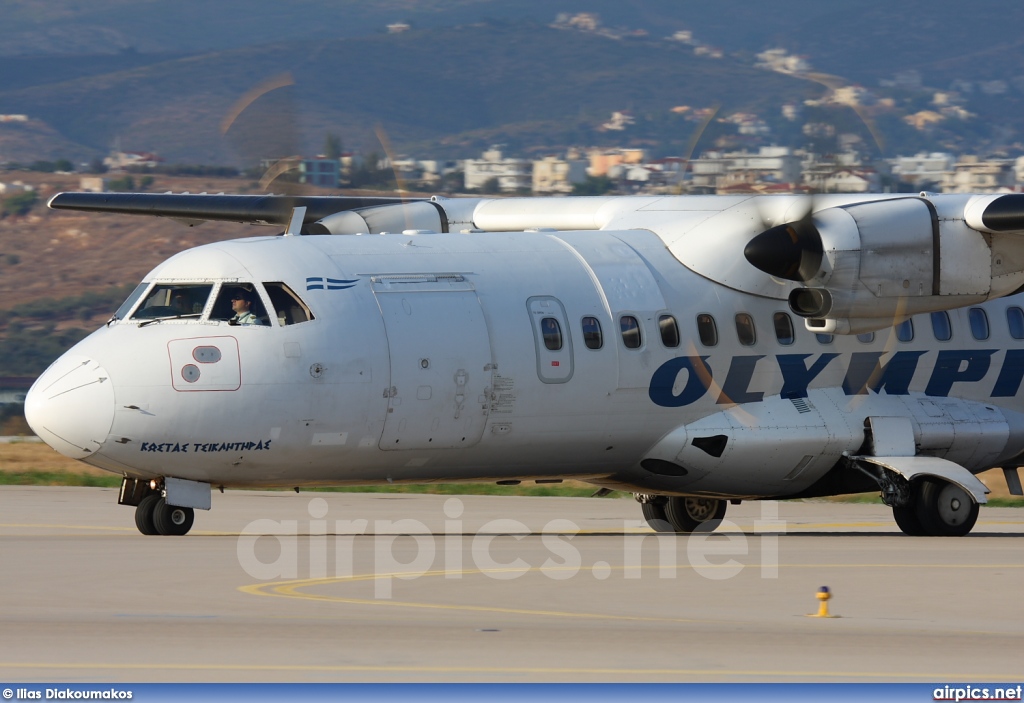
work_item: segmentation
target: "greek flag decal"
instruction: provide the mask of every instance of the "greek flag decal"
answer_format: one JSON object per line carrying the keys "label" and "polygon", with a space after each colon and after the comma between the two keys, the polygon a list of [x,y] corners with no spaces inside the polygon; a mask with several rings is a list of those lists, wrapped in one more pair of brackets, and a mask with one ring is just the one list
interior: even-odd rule
{"label": "greek flag decal", "polygon": [[343,280],[321,277],[306,277],[306,290],[343,290],[353,287],[358,283],[358,279],[348,280]]}

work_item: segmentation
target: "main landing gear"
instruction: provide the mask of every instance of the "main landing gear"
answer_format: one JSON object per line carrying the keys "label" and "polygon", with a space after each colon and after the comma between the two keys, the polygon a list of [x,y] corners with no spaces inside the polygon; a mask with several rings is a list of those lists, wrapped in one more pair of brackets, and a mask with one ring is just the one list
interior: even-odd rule
{"label": "main landing gear", "polygon": [[896,523],[904,533],[914,536],[962,536],[968,534],[977,522],[979,506],[968,492],[958,485],[934,478],[916,480],[906,488],[901,500],[897,498],[890,503]]}
{"label": "main landing gear", "polygon": [[642,512],[649,525],[657,532],[674,532],[678,533],[711,532],[719,526],[726,512],[727,504],[724,500],[709,498],[686,496],[671,496],[635,494],[636,500],[641,503]]}
{"label": "main landing gear", "polygon": [[161,489],[152,487],[149,481],[138,479],[124,478],[118,504],[135,506],[135,524],[142,535],[152,535],[179,536],[187,534],[194,524],[194,508],[169,505]]}

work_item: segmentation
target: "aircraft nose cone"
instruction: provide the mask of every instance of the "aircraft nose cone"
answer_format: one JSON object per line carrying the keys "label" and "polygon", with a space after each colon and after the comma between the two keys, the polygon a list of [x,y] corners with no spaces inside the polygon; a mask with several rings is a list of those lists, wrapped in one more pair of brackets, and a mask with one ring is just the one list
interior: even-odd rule
{"label": "aircraft nose cone", "polygon": [[85,458],[99,449],[108,437],[114,418],[114,392],[108,374],[97,361],[83,357],[62,357],[43,374],[32,386],[25,400],[25,416],[33,431],[49,445],[63,455],[76,459]]}

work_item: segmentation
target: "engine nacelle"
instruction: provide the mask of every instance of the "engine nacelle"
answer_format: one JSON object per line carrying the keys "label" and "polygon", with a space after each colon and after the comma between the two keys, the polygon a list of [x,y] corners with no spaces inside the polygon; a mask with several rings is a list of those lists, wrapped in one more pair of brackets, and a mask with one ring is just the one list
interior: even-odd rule
{"label": "engine nacelle", "polygon": [[[806,326],[813,331],[844,334],[859,333],[885,328],[916,314],[956,308],[1007,295],[1024,286],[1024,237],[1009,228],[1014,225],[1004,216],[999,222],[999,230],[981,223],[992,222],[991,212],[1017,208],[1017,196],[980,196],[959,207],[955,213],[940,212],[926,196],[890,199],[824,209],[814,214],[811,224],[790,226],[802,256],[799,274],[790,280],[801,280],[806,286],[792,291],[788,299],[792,312],[807,319]],[[984,233],[969,225],[985,226]],[[1015,199],[1008,206],[1006,198]]]}

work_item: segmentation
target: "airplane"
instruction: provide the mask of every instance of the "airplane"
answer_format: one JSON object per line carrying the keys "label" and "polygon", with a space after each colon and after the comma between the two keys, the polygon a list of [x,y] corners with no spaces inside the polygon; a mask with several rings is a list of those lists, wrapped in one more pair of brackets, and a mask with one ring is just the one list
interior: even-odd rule
{"label": "airplane", "polygon": [[[53,196],[50,208],[176,218],[188,224],[225,221],[278,226],[283,233],[208,244],[181,252],[151,270],[106,324],[57,359],[30,388],[24,410],[32,429],[57,452],[123,476],[118,504],[135,507],[136,527],[145,535],[185,535],[199,510],[211,509],[213,488],[285,488],[449,482],[543,483],[574,479],[634,494],[649,525],[658,532],[711,531],[722,522],[728,503],[878,492],[904,534],[960,537],[973,529],[989,489],[974,474],[1001,466],[1012,494],[1023,494],[1016,465],[1024,451],[1024,411],[1018,398],[1024,374],[1024,211],[1024,194],[958,194],[526,197],[516,198],[372,198],[317,196],[67,193]],[[260,324],[236,325],[235,307],[247,307]]]}

